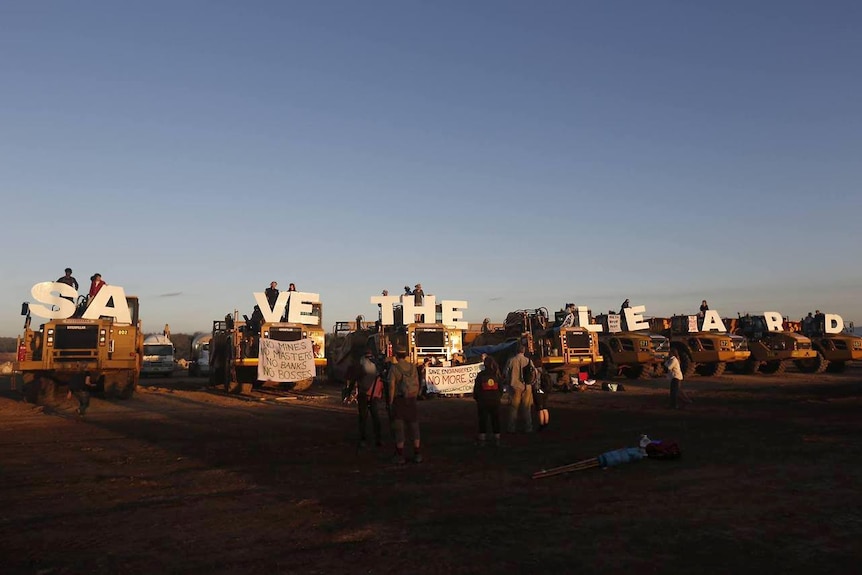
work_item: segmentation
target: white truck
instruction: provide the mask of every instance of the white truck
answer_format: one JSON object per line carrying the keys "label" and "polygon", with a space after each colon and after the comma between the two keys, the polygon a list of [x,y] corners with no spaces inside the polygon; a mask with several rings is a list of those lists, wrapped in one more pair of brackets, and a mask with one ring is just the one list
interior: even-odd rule
{"label": "white truck", "polygon": [[212,333],[202,333],[196,335],[192,341],[188,366],[189,376],[208,376],[210,371],[209,358],[209,348],[212,337]]}
{"label": "white truck", "polygon": [[145,338],[143,344],[143,353],[141,371],[141,376],[151,376],[160,375],[166,377],[171,377],[175,368],[175,347],[167,335],[161,334],[152,334]]}

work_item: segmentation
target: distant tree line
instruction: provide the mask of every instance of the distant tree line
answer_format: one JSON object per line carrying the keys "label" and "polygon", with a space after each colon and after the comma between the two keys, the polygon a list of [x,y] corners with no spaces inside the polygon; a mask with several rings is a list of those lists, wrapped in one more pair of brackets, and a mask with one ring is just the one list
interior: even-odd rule
{"label": "distant tree line", "polygon": [[16,343],[17,339],[14,337],[0,337],[0,353],[16,352]]}
{"label": "distant tree line", "polygon": [[176,359],[184,359],[188,360],[189,358],[191,342],[195,336],[193,335],[181,333],[171,333],[170,338],[174,345],[175,349],[175,355]]}

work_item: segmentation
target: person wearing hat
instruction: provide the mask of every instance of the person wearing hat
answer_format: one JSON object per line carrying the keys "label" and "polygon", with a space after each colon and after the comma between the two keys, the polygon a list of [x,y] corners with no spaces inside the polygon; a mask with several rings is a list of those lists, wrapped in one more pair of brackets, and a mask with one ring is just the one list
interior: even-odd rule
{"label": "person wearing hat", "polygon": [[[61,277],[57,280],[58,283],[62,283],[74,288],[76,291],[79,289],[79,285],[76,279],[72,275],[72,269],[67,267],[65,270],[65,275]],[[60,296],[70,301],[74,301],[74,299],[66,296]]]}
{"label": "person wearing hat", "polygon": [[[418,307],[423,305],[424,301],[424,292],[420,283],[417,283],[414,288],[412,292],[414,299],[414,306]],[[422,316],[421,314],[416,314],[415,319],[416,323],[420,321]]]}
{"label": "person wearing hat", "polygon": [[382,446],[381,425],[381,419],[380,415],[383,403],[384,389],[383,381],[380,377],[377,365],[374,361],[374,355],[372,349],[366,349],[363,356],[357,360],[353,361],[347,372],[348,394],[352,394],[352,390],[355,385],[357,392],[356,396],[358,411],[359,447],[365,447],[367,438],[366,432],[368,416],[370,412],[376,447]]}
{"label": "person wearing hat", "polygon": [[91,301],[106,283],[102,279],[101,274],[97,273],[91,276],[91,284],[88,296],[88,301]]}
{"label": "person wearing hat", "polygon": [[406,462],[404,451],[406,437],[405,428],[409,429],[411,438],[413,442],[413,462],[419,463],[423,460],[420,450],[420,432],[417,409],[417,399],[420,387],[418,372],[416,366],[407,359],[407,349],[399,345],[395,350],[395,360],[391,363],[388,379],[388,396],[387,400],[390,407],[390,416],[396,448],[392,463],[400,464]]}
{"label": "person wearing hat", "polygon": [[623,311],[626,309],[631,307],[630,305],[630,301],[627,297],[622,304],[620,308],[619,315],[623,316],[625,312]]}

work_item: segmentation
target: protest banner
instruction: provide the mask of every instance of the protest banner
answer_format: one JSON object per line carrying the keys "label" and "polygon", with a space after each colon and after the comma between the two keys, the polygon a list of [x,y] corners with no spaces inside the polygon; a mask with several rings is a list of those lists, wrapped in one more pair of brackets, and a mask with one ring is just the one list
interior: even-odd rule
{"label": "protest banner", "polygon": [[483,367],[481,363],[449,367],[428,367],[426,373],[426,383],[429,393],[437,393],[443,395],[451,395],[468,394],[472,393],[473,388],[476,376]]}
{"label": "protest banner", "polygon": [[261,338],[260,343],[260,348],[257,379],[263,381],[286,382],[295,382],[314,377],[315,371],[313,345],[311,339],[303,339],[295,341],[279,341],[266,338]]}

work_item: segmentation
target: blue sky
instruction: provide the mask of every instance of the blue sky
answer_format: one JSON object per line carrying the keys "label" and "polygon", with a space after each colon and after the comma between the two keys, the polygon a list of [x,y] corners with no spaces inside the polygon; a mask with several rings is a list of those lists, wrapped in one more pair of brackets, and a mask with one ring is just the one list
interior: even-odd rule
{"label": "blue sky", "polygon": [[862,321],[859,214],[862,167],[862,6],[857,2],[572,2],[441,1],[321,2],[4,2],[0,7],[0,188],[5,271],[0,280],[0,336],[20,331],[19,305],[35,282],[57,279],[69,265],[83,286],[93,272],[141,297],[143,319],[148,330],[199,331],[234,309],[250,313],[254,296],[273,280],[322,295],[326,326],[361,315],[377,315],[369,296],[419,282],[439,299],[468,300],[467,319],[501,321],[509,310],[544,306],[553,310],[570,301],[599,310],[616,309],[626,296],[655,316],[694,312],[704,297],[724,315],[774,309],[794,318],[817,308]]}

